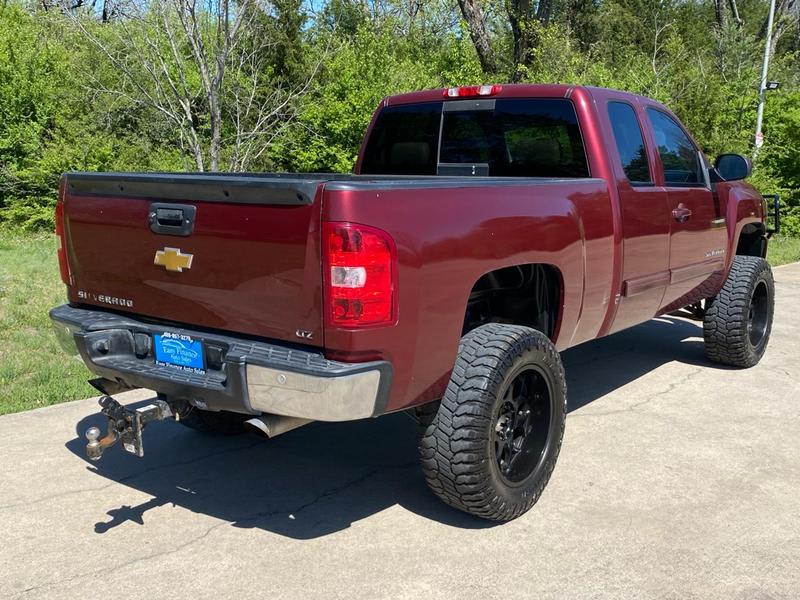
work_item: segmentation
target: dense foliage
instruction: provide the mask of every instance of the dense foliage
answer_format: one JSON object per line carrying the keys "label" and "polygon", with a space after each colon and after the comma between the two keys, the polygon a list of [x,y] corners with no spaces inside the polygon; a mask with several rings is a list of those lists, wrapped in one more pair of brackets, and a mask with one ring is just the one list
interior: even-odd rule
{"label": "dense foliage", "polygon": [[[657,98],[676,111],[711,158],[724,150],[751,154],[768,2],[761,0],[558,0],[537,4],[548,11],[537,18],[513,18],[513,0],[428,0],[424,2],[328,0],[322,7],[296,0],[239,3],[247,18],[230,47],[216,43],[221,4],[196,20],[206,57],[194,55],[191,34],[181,19],[187,0],[157,0],[136,4],[139,13],[107,2],[102,13],[92,5],[24,4],[13,1],[0,6],[0,225],[28,229],[50,228],[58,176],[68,170],[192,170],[203,168],[247,170],[350,171],[372,112],[383,96],[420,88],[511,80],[589,84],[629,90]],[[768,92],[764,124],[765,144],[758,155],[753,181],[764,192],[779,192],[793,209],[784,223],[788,233],[800,236],[800,39],[795,2],[779,2],[788,12],[779,15],[770,79],[781,81],[781,89]],[[465,4],[480,7],[491,57],[478,55],[470,22],[463,19]],[[225,69],[217,88],[212,87],[222,65]]]}

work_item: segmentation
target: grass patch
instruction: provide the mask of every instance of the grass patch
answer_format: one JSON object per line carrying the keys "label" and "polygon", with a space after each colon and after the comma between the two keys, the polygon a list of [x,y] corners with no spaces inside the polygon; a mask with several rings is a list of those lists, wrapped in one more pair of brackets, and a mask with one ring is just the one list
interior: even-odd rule
{"label": "grass patch", "polygon": [[768,260],[773,267],[793,262],[800,261],[800,238],[794,238],[777,236],[769,241],[768,248]]}
{"label": "grass patch", "polygon": [[95,391],[85,382],[91,375],[78,359],[68,357],[58,345],[53,334],[48,314],[49,309],[65,302],[65,289],[59,277],[56,255],[57,239],[51,234],[14,234],[0,231],[0,415],[91,396]]}
{"label": "grass patch", "polygon": [[[0,231],[0,414],[6,414],[91,396],[97,393],[85,382],[92,376],[79,360],[65,355],[58,345],[52,332],[48,312],[52,307],[65,302],[65,289],[59,278],[56,254],[57,240],[52,234],[18,234]],[[770,241],[768,259],[773,266],[800,260],[800,238],[777,237]]]}

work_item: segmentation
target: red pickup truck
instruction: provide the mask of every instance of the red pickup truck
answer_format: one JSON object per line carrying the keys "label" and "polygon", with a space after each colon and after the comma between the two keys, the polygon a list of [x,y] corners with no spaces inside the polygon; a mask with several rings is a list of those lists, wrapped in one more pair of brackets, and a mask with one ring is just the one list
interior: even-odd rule
{"label": "red pickup truck", "polygon": [[[63,176],[56,213],[60,268],[70,302],[50,311],[60,340],[94,372],[109,430],[89,429],[87,451],[94,460],[118,440],[130,452],[142,455],[142,428],[150,421],[171,417],[192,428],[229,433],[251,428],[273,436],[313,420],[344,421],[409,410],[420,422],[420,457],[429,487],[448,504],[483,518],[508,521],[527,511],[537,501],[555,465],[565,424],[566,386],[559,351],[682,308],[702,322],[709,360],[744,368],[756,364],[766,349],[773,315],[774,285],[767,261],[766,201],[744,180],[751,166],[743,156],[724,154],[711,166],[678,119],[664,106],[650,99],[613,90],[563,85],[486,85],[423,91],[386,98],[376,109],[353,174],[165,174],[69,173]],[[157,391],[157,397],[144,407],[125,408],[110,396],[136,386]]]}

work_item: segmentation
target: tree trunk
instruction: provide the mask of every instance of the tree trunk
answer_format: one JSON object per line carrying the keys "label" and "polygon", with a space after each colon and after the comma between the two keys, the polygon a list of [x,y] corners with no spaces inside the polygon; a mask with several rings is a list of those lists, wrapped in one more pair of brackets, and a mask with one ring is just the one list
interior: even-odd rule
{"label": "tree trunk", "polygon": [[731,11],[733,17],[737,27],[741,27],[743,25],[743,21],[740,16],[736,2],[736,0],[729,0],[729,4]]}
{"label": "tree trunk", "polygon": [[209,165],[210,171],[214,172],[219,171],[221,147],[221,110],[218,95],[218,89],[213,89],[209,98],[209,106],[211,130],[211,137],[209,147]]}
{"label": "tree trunk", "polygon": [[[773,50],[778,40],[785,32],[787,26],[793,19],[796,21],[800,20],[800,0],[779,0],[776,4],[773,31]],[[765,38],[767,33],[767,25],[768,19],[765,17],[759,32],[759,38]]]}
{"label": "tree trunk", "polygon": [[539,0],[536,17],[539,23],[545,26],[549,24],[550,19],[552,11],[552,0]]}
{"label": "tree trunk", "polygon": [[533,52],[538,44],[538,26],[548,26],[551,17],[553,4],[552,0],[539,0],[536,4],[535,12],[531,0],[506,0],[506,8],[514,42],[514,66],[513,82],[518,82],[525,78],[528,69],[533,61]]}
{"label": "tree trunk", "polygon": [[530,0],[507,0],[506,7],[513,38],[513,49],[514,71],[512,79],[515,83],[522,80],[531,61],[531,52],[534,45],[532,39],[533,35]]}
{"label": "tree trunk", "polygon": [[196,135],[192,129],[191,134],[191,139],[190,143],[195,162],[196,167],[199,172],[205,172],[203,150],[199,140]]}
{"label": "tree trunk", "polygon": [[488,33],[486,29],[486,20],[483,12],[476,0],[458,0],[462,15],[468,26],[471,38],[483,70],[488,74],[493,74],[497,72],[496,58],[493,51]]}
{"label": "tree trunk", "polygon": [[714,4],[715,14],[716,21],[720,29],[724,28],[726,21],[726,10],[725,8],[726,0],[714,0]]}

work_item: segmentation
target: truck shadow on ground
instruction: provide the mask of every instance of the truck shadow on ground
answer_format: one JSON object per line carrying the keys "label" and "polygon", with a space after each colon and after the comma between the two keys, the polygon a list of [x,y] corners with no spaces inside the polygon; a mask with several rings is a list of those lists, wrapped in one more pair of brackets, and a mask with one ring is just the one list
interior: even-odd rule
{"label": "truck shadow on ground", "polygon": [[[152,424],[145,433],[146,456],[140,460],[114,447],[97,463],[87,463],[87,467],[101,476],[154,497],[142,504],[117,506],[99,515],[93,530],[102,535],[122,524],[131,522],[145,525],[147,511],[163,505],[173,505],[230,522],[234,527],[259,528],[295,539],[311,539],[344,529],[357,521],[396,506],[450,526],[465,528],[488,528],[494,524],[470,517],[444,505],[427,490],[417,462],[415,424],[407,415],[395,414],[375,420],[333,424],[317,422],[270,441],[252,436],[218,437],[199,434],[169,422]],[[668,362],[675,361],[714,368],[704,357],[699,325],[679,319],[662,318],[564,352],[569,391],[569,410],[574,411]],[[84,418],[76,427],[77,437],[66,444],[70,451],[85,460],[83,432],[92,425],[102,425],[99,415]]]}

